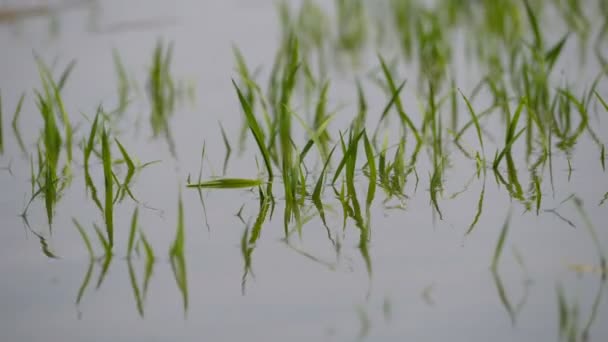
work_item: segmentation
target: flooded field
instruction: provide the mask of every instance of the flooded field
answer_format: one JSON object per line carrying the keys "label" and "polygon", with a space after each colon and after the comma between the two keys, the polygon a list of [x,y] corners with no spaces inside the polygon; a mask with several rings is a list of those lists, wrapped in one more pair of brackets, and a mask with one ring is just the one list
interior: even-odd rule
{"label": "flooded field", "polygon": [[0,76],[0,341],[165,341],[169,340],[254,341],[605,341],[608,337],[607,263],[608,177],[606,172],[608,101],[608,3],[603,0],[570,1],[566,0],[333,0],[271,1],[6,1],[0,4]]}

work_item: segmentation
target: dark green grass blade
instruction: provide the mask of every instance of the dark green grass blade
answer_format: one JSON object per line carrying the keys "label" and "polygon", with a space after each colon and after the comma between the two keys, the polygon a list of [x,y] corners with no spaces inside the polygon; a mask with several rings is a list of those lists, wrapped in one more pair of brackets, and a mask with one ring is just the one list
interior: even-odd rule
{"label": "dark green grass blade", "polygon": [[113,246],[114,240],[114,212],[113,208],[114,204],[113,199],[113,188],[114,182],[112,174],[113,174],[111,166],[112,161],[111,158],[111,154],[109,142],[106,130],[103,128],[102,135],[102,159],[104,175],[105,202],[104,215],[106,226],[106,233],[107,233],[110,250]]}
{"label": "dark green grass blade", "polygon": [[552,48],[547,51],[545,55],[545,59],[548,65],[548,69],[551,70],[560,55],[563,48],[570,34],[571,33],[566,33],[561,40],[557,42]]}
{"label": "dark green grass blade", "polygon": [[90,157],[93,152],[94,147],[95,143],[95,138],[97,134],[97,127],[101,111],[99,107],[92,125],[90,133],[88,138],[87,143],[84,149],[84,161],[85,185],[86,189],[91,190],[91,196],[94,202],[102,213],[104,212],[103,207],[97,193],[97,189],[94,183],[90,173]]}
{"label": "dark green grass blade", "polygon": [[245,98],[237,85],[233,80],[233,84],[237,92],[242,108],[247,120],[247,122],[259,148],[263,158],[269,177],[269,181],[272,181],[273,177],[272,166],[270,160],[270,154],[264,143],[264,136],[262,131],[258,124],[256,119],[253,113],[251,106]]}
{"label": "dark green grass blade", "polygon": [[495,249],[491,267],[492,271],[497,271],[498,267],[499,260],[503,250],[510,224],[511,216],[511,210],[509,210],[507,217],[502,227]]}
{"label": "dark green grass blade", "polygon": [[219,178],[213,180],[191,184],[186,185],[189,188],[198,188],[221,189],[232,189],[249,188],[259,186],[265,183],[263,180],[259,179],[230,178]]}
{"label": "dark green grass blade", "polygon": [[[17,106],[13,115],[12,124],[12,129],[20,149],[22,153],[27,154],[27,150],[23,141],[20,131],[18,127],[18,123],[19,115],[20,115],[26,94],[24,91],[19,99]],[[1,104],[0,106],[0,112],[1,110]]]}
{"label": "dark green grass blade", "polygon": [[131,257],[132,251],[134,246],[136,231],[137,231],[138,215],[138,207],[136,207],[134,211],[132,216],[130,230],[127,248],[127,252],[126,255],[128,259]]}
{"label": "dark green grass blade", "polygon": [[478,222],[483,210],[483,206],[485,191],[485,185],[486,180],[484,175],[483,183],[478,202],[477,209],[473,222],[470,225],[466,233],[466,235],[470,234],[474,229]]}
{"label": "dark green grass blade", "polygon": [[135,165],[130,156],[124,147],[117,138],[114,139],[118,146],[124,160],[127,166],[127,175],[126,175],[122,185],[123,190],[121,196],[117,196],[116,198],[122,200],[126,194],[129,187],[131,181],[135,173]]}
{"label": "dark green grass blade", "polygon": [[602,168],[602,169],[605,173],[606,169],[605,164],[606,153],[605,149],[605,145],[602,144],[602,147],[600,153],[600,161]]}
{"label": "dark green grass blade", "polygon": [[517,140],[524,132],[524,131],[528,128],[524,127],[516,134],[515,135],[512,140],[509,141],[502,151],[498,154],[493,163],[493,168],[496,170],[502,159],[510,150],[512,146]]}
{"label": "dark green grass blade", "polygon": [[376,190],[377,172],[375,161],[373,148],[368,138],[367,134],[364,134],[364,146],[367,159],[367,163],[369,172],[369,183],[367,193],[366,204],[368,212],[374,198]]}

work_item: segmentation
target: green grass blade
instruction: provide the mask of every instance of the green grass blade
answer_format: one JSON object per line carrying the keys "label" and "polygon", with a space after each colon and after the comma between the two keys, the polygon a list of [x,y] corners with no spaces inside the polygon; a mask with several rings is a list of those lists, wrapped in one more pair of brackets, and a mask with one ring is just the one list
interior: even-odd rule
{"label": "green grass blade", "polygon": [[130,258],[131,256],[134,244],[135,237],[137,229],[138,215],[138,207],[136,207],[134,211],[132,216],[130,230],[127,249],[127,258]]}
{"label": "green grass blade", "polygon": [[79,232],[84,243],[90,258],[92,261],[94,258],[94,252],[92,246],[92,245],[85,230],[75,218],[72,218],[72,222],[76,227]]}
{"label": "green grass blade", "polygon": [[467,235],[471,233],[474,229],[478,222],[483,210],[483,206],[485,191],[485,175],[484,178],[483,183],[478,202],[477,209],[473,222],[470,225],[465,235]]}
{"label": "green grass blade", "polygon": [[369,183],[367,193],[366,204],[368,212],[373,200],[375,196],[376,189],[377,171],[375,161],[373,148],[368,138],[367,134],[364,134],[364,146],[367,159],[367,163],[369,171]]}
{"label": "green grass blade", "polygon": [[88,138],[87,143],[84,149],[84,163],[85,183],[85,187],[91,191],[91,196],[94,202],[102,213],[104,212],[103,207],[99,198],[97,194],[97,189],[94,183],[90,173],[90,157],[93,152],[94,147],[95,143],[95,138],[97,134],[97,127],[101,111],[99,107],[92,125],[90,133]]}
{"label": "green grass blade", "polygon": [[[397,109],[399,115],[402,121],[406,123],[409,128],[411,129],[415,136],[417,142],[421,142],[421,137],[418,131],[409,117],[404,110],[402,103],[398,95],[395,99],[395,105]],[[392,77],[390,71],[387,66],[382,56],[378,55],[383,72],[388,83],[391,93],[394,94],[398,93],[398,90]]]}
{"label": "green grass blade", "polygon": [[104,213],[106,228],[110,250],[113,246],[114,240],[114,212],[113,208],[114,204],[113,199],[113,184],[114,186],[113,174],[111,166],[112,162],[111,157],[111,152],[107,133],[104,127],[102,134],[102,159],[104,175],[105,202]]}
{"label": "green grass blade", "polygon": [[219,178],[217,179],[191,184],[187,184],[187,188],[198,188],[221,189],[232,189],[249,188],[259,186],[265,183],[263,180],[259,179],[230,178]]}
{"label": "green grass blade", "polygon": [[99,242],[102,246],[105,254],[111,254],[111,248],[108,241],[99,227],[95,224],[94,225],[95,233],[98,238]]}
{"label": "green grass blade", "polygon": [[331,184],[334,185],[341,173],[343,168],[345,167],[347,163],[356,153],[359,139],[362,137],[365,131],[361,131],[353,140],[349,142],[349,145],[345,153],[336,170],[333,178]]}
{"label": "green grass blade", "polygon": [[548,65],[548,70],[552,69],[560,54],[570,34],[571,33],[566,33],[563,38],[550,49],[549,50],[545,55],[545,59]]}
{"label": "green grass blade", "polygon": [[464,100],[471,115],[472,120],[475,127],[479,143],[480,143],[482,154],[485,157],[484,147],[482,134],[480,126],[478,119],[478,117],[476,114],[469,101],[459,88],[458,92],[459,91]]}
{"label": "green grass blade", "polygon": [[256,119],[253,113],[251,106],[245,98],[237,85],[233,80],[233,85],[237,92],[242,108],[247,120],[247,122],[253,135],[264,160],[265,165],[269,176],[269,181],[272,181],[273,177],[272,166],[270,160],[270,154],[264,143],[264,136],[262,131],[258,124]]}
{"label": "green grass blade", "polygon": [[534,46],[540,49],[541,51],[543,48],[543,41],[538,22],[537,18],[533,10],[530,5],[529,0],[524,0],[525,8],[526,6],[526,11],[531,28],[534,35]]}

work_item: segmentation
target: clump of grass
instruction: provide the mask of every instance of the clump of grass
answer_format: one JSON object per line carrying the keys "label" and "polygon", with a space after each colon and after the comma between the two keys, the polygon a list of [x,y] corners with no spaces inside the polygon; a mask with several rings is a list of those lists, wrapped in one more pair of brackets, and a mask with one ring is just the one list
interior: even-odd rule
{"label": "clump of grass", "polygon": [[[44,121],[44,126],[38,147],[38,156],[39,166],[38,175],[43,177],[32,177],[40,181],[39,185],[40,193],[44,195],[48,223],[52,228],[54,209],[63,189],[70,183],[71,177],[72,145],[72,127],[68,116],[65,110],[58,85],[54,81],[50,71],[41,60],[37,59],[38,68],[42,85],[42,92],[36,91],[38,109]],[[65,165],[61,170],[61,178],[59,166],[61,151],[65,145],[66,157]],[[58,126],[63,124],[64,136],[62,137]],[[40,149],[42,144],[43,154]]]}

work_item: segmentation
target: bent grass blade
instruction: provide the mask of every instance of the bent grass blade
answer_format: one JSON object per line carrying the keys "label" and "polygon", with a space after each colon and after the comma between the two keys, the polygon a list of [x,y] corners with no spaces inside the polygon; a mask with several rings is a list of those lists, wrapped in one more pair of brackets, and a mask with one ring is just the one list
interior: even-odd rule
{"label": "bent grass blade", "polygon": [[250,188],[259,186],[264,185],[265,181],[258,179],[232,178],[219,178],[217,179],[191,184],[187,184],[186,187],[191,188],[223,189],[233,189]]}

